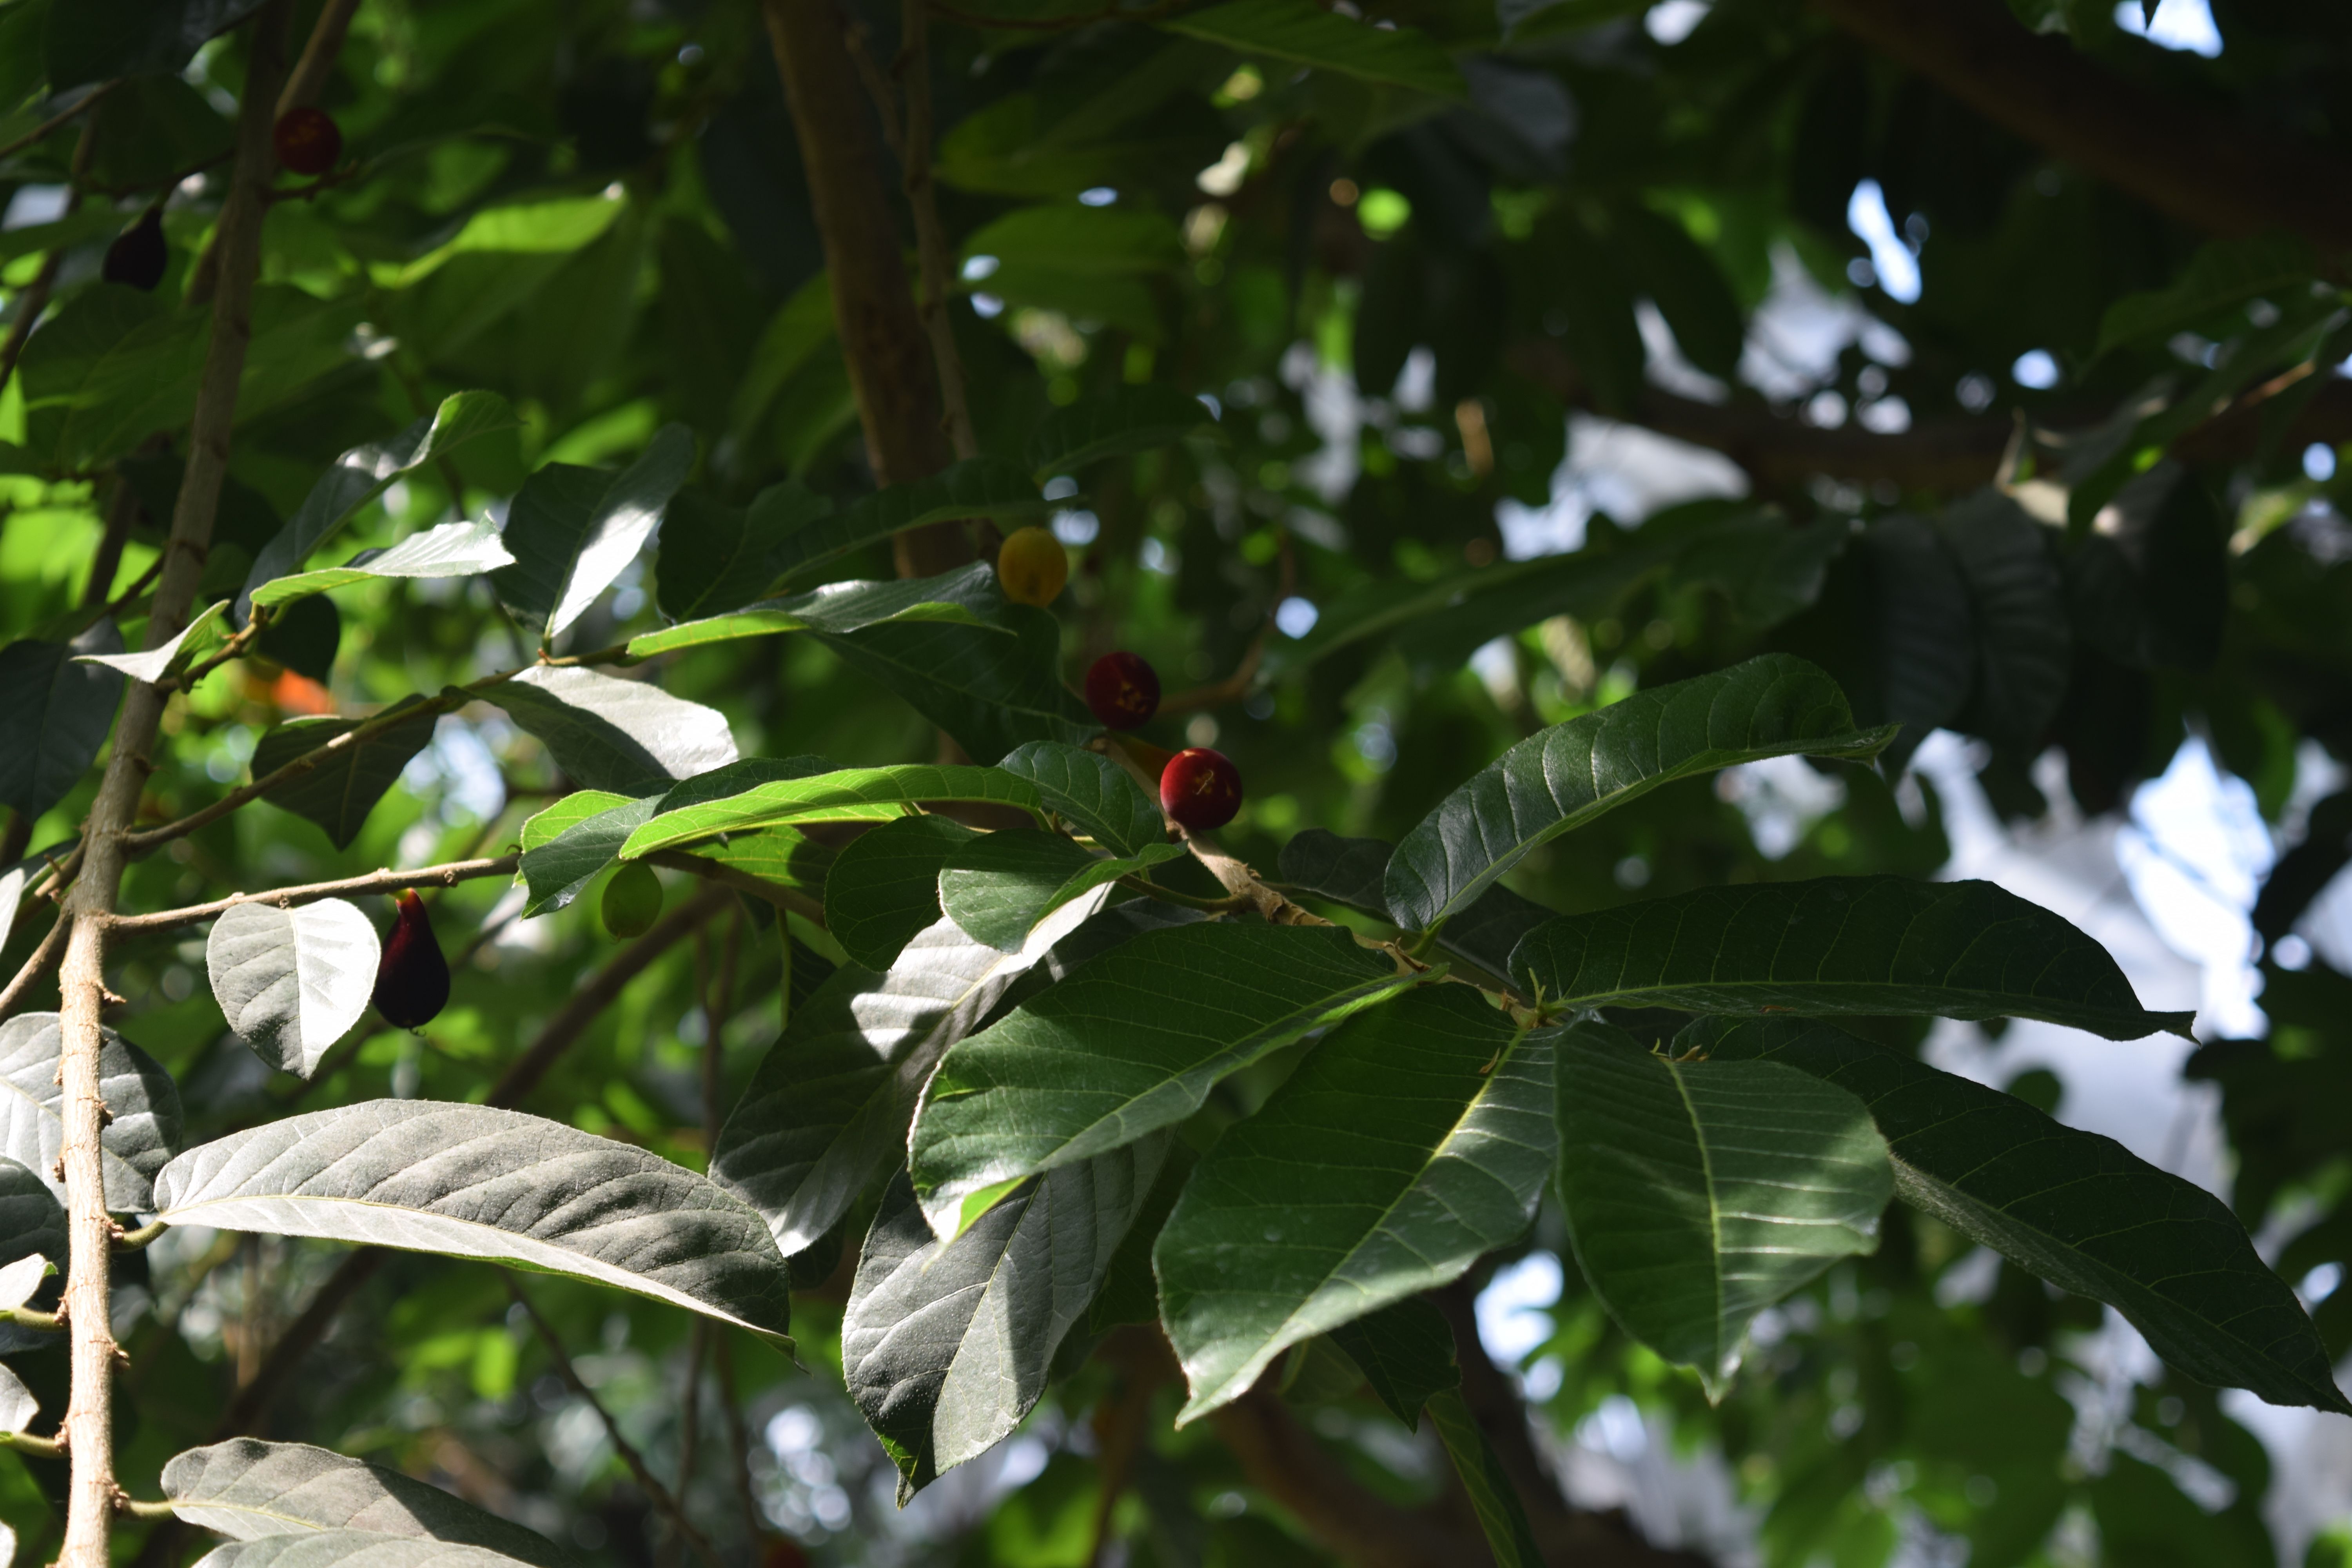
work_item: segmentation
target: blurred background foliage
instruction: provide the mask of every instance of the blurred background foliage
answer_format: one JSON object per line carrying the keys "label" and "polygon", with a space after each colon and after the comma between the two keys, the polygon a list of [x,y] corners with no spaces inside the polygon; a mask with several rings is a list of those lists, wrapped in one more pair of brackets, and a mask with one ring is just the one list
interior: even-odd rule
{"label": "blurred background foliage", "polygon": [[[1062,0],[971,0],[932,8],[928,73],[959,343],[981,451],[1021,462],[1042,419],[1149,384],[1202,397],[1214,428],[1050,479],[1072,584],[1056,609],[1070,673],[1115,647],[1146,654],[1172,690],[1239,679],[1145,732],[1230,753],[1250,792],[1227,845],[1267,870],[1301,827],[1393,837],[1513,740],[1643,687],[1780,647],[1827,665],[1868,721],[1950,731],[2004,820],[2116,811],[2194,734],[2251,793],[2284,855],[2260,905],[2268,1035],[2206,1044],[2189,1071],[2220,1087],[2242,1216],[2312,1295],[2332,1350],[2352,1348],[2352,1252],[2349,989],[2297,927],[2348,855],[2336,762],[2352,753],[2352,533],[2335,447],[2352,433],[2343,274],[2352,12],[2323,0],[1932,0],[1412,1],[1099,9]],[[354,523],[353,547],[501,508],[540,463],[624,464],[678,420],[700,452],[684,508],[736,508],[787,479],[845,503],[873,488],[801,154],[759,9],[732,0],[364,0],[324,95],[349,156],[320,181],[280,179],[210,590],[228,591],[327,464],[472,387],[503,394],[522,421],[407,476]],[[1645,1531],[1731,1563],[2272,1563],[2268,1456],[2207,1389],[2090,1368],[2099,1314],[2008,1268],[1956,1289],[1957,1238],[1898,1207],[1879,1252],[1794,1302],[1724,1406],[1626,1339],[1573,1281],[1522,1343],[1530,1408],[1581,1502],[1610,1504],[1594,1456],[1717,1478],[1685,1518],[1635,1509]],[[218,211],[247,38],[134,27],[116,0],[0,5],[0,285],[17,329],[47,304],[0,398],[0,620],[12,638],[58,637],[120,598],[131,642],[177,481],[205,318],[185,298]],[[841,1392],[837,1328],[848,1263],[815,1258],[795,1307],[803,1372],[745,1341],[722,1363],[729,1397],[682,1400],[687,1322],[648,1303],[549,1282],[540,1291],[602,1396],[663,1475],[698,1421],[690,1506],[728,1551],[787,1563],[1085,1564],[1098,1536],[1135,1564],[1303,1563],[1320,1552],[1203,1428],[1159,1438],[1116,1499],[1100,1491],[1115,1369],[1076,1359],[1022,1437],[895,1510],[891,1471]],[[590,1410],[568,1394],[488,1271],[395,1256],[279,1398],[270,1429],[406,1468],[614,1563],[677,1560]],[[1947,802],[1926,777],[1789,766],[1676,784],[1528,858],[1514,882],[1563,910],[1729,881],[1942,867]],[[363,711],[524,658],[485,584],[375,582],[325,600],[173,708],[152,809],[174,817],[243,779],[258,736],[289,715]],[[700,1164],[702,1055],[720,1050],[730,1095],[836,947],[801,922],[789,977],[772,928],[733,921],[656,964],[539,1088],[529,1109]],[[496,852],[563,782],[540,745],[480,704],[450,716],[348,847],[267,805],[133,867],[127,908]],[[125,1478],[194,1442],[335,1261],[332,1247],[178,1231],[126,1266]],[[452,1007],[420,1037],[378,1028],[300,1094],[306,1109],[386,1095],[475,1098],[612,950],[590,906],[518,921],[520,892],[478,881],[431,900],[457,971]],[[708,647],[664,672],[671,690],[724,711],[744,752],[875,763],[934,756],[933,726],[813,638]],[[152,937],[121,950],[122,1027],[179,1078],[195,1139],[240,1125],[290,1097],[224,1029],[194,937]],[[1437,1495],[1443,1460],[1303,1358],[1289,1397],[1360,1481],[1398,1499]],[[0,1509],[32,1554],[52,1551],[61,1467],[0,1457]],[[158,203],[171,261],[152,295],[98,280],[106,244]],[[96,773],[54,800],[15,799],[2,863],[71,837]],[[590,649],[661,623],[642,563],[569,636]],[[1496,1270],[1539,1286],[1566,1239],[1550,1217]],[[898,48],[896,7],[843,5],[877,71]],[[121,78],[82,119],[33,135],[81,89]],[[218,24],[249,6],[153,6]],[[889,576],[879,547],[835,574]]]}

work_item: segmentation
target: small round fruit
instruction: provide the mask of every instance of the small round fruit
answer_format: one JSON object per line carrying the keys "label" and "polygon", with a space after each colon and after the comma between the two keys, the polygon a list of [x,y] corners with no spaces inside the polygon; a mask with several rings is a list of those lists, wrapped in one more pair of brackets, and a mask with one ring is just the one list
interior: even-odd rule
{"label": "small round fruit", "polygon": [[1139,656],[1124,650],[1106,655],[1091,666],[1085,679],[1085,700],[1098,721],[1108,730],[1132,730],[1148,721],[1157,710],[1160,696],[1160,684],[1152,666]]}
{"label": "small round fruit", "polygon": [[394,928],[383,944],[372,1001],[381,1016],[394,1026],[415,1030],[434,1019],[446,1005],[450,993],[451,973],[436,938],[425,906],[413,889],[403,889],[394,895],[398,907]]}
{"label": "small round fruit", "polygon": [[663,909],[664,890],[654,870],[641,862],[628,862],[618,868],[606,882],[598,909],[604,928],[614,938],[625,940],[639,937],[651,928]]}
{"label": "small round fruit", "polygon": [[341,159],[342,139],[339,127],[330,115],[313,106],[304,105],[291,109],[278,118],[273,132],[273,142],[279,163],[291,173],[313,176],[325,174]]}
{"label": "small round fruit", "polygon": [[1068,578],[1068,556],[1061,542],[1044,527],[1029,526],[1018,530],[1006,538],[1001,548],[996,567],[1000,587],[1007,598],[1022,604],[1038,606],[1049,605],[1061,593]]}
{"label": "small round fruit", "polygon": [[169,252],[161,224],[161,207],[150,207],[131,227],[122,233],[110,246],[101,263],[101,279],[129,286],[143,291],[152,291],[162,280],[167,268]]}
{"label": "small round fruit", "polygon": [[1237,769],[1228,758],[1213,749],[1194,747],[1180,752],[1169,762],[1160,777],[1160,802],[1165,814],[1182,827],[1195,831],[1205,831],[1223,826],[1234,817],[1243,801],[1243,788]]}

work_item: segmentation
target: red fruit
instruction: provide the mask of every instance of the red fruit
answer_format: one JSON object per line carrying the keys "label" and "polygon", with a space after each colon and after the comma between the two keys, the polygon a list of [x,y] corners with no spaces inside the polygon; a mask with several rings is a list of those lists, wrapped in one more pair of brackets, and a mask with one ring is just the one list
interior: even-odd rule
{"label": "red fruit", "polygon": [[398,908],[394,927],[383,943],[373,998],[376,1010],[388,1022],[401,1028],[418,1029],[436,1016],[448,1002],[451,973],[434,933],[425,907],[414,889],[403,889],[394,894]]}
{"label": "red fruit", "polygon": [[101,265],[101,279],[152,292],[166,271],[169,251],[162,230],[160,206],[151,206],[131,228],[123,232],[110,245]]}
{"label": "red fruit", "polygon": [[1133,730],[1149,721],[1156,711],[1160,697],[1160,684],[1154,669],[1148,661],[1132,652],[1119,651],[1106,655],[1092,665],[1085,679],[1085,700],[1098,721],[1108,730]]}
{"label": "red fruit", "polygon": [[272,136],[279,163],[294,174],[316,176],[331,171],[341,158],[342,140],[339,127],[331,116],[313,106],[303,105],[289,110],[278,120]]}
{"label": "red fruit", "polygon": [[1160,777],[1160,801],[1164,814],[1184,828],[1200,832],[1215,828],[1234,819],[1243,801],[1243,790],[1237,769],[1228,758],[1214,750],[1194,747],[1180,752],[1169,762]]}

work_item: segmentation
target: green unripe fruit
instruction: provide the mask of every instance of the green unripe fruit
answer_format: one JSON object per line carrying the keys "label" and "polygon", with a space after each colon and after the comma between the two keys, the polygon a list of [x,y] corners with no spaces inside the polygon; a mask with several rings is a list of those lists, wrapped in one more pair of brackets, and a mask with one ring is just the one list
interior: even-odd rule
{"label": "green unripe fruit", "polygon": [[649,930],[660,913],[665,893],[656,872],[641,862],[632,862],[620,867],[606,882],[600,901],[600,920],[609,934],[617,939],[635,939]]}

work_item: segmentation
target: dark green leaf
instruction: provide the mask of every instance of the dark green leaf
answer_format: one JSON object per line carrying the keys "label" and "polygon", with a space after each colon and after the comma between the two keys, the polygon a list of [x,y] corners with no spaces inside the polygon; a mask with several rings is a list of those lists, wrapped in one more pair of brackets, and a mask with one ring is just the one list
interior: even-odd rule
{"label": "dark green leaf", "polygon": [[947,1047],[971,1032],[1013,984],[1101,906],[1100,892],[1049,917],[1021,954],[1006,954],[974,942],[944,919],[915,936],[884,974],[854,965],[839,970],[793,1012],[785,1031],[765,1058],[720,1132],[710,1166],[713,1177],[759,1209],[785,1256],[814,1246],[849,1209],[864,1188],[904,1156],[907,1128],[919,1091]]}
{"label": "dark green leaf", "polygon": [[1881,756],[1890,776],[1900,772],[1922,740],[1935,729],[1956,721],[1967,704],[1975,681],[1977,637],[1969,587],[1958,564],[1933,523],[1911,514],[1895,513],[1878,520],[1861,538],[1874,602],[1882,706],[1885,716],[1905,727]]}
{"label": "dark green leaf", "polygon": [[1133,856],[1167,841],[1168,827],[1156,801],[1123,769],[1107,756],[1057,742],[1028,742],[1011,752],[997,765],[1003,771],[1031,782],[1045,808],[1106,848],[1123,856]]}
{"label": "dark green leaf", "polygon": [[541,1535],[396,1471],[309,1445],[241,1437],[182,1452],[163,1466],[162,1490],[180,1520],[237,1540],[352,1529],[390,1536],[480,1547],[547,1568],[565,1568],[569,1558]]}
{"label": "dark green leaf", "polygon": [[1894,1191],[1886,1148],[1862,1102],[1847,1091],[1773,1062],[1677,1061],[1651,1052],[1623,1032],[1595,1022],[1568,1028],[1556,1051],[1560,1195],[1576,1258],[1588,1281],[1622,1327],[1671,1362],[1694,1367],[1715,1399],[1738,1366],[1748,1327],[1759,1311],[1801,1288],[1840,1258],[1875,1250],[1879,1217]]}
{"label": "dark green leaf", "polygon": [[921,814],[878,825],[839,853],[826,879],[824,894],[826,927],[853,962],[877,972],[887,970],[913,936],[940,921],[939,869],[951,851],[977,836],[974,830],[941,815]]}
{"label": "dark green leaf", "polygon": [[1967,587],[1979,643],[1974,695],[1959,722],[2000,745],[2029,752],[2038,747],[2063,697],[2072,654],[2063,583],[2049,547],[2047,531],[2005,494],[1990,489],[1948,508],[1939,521],[1939,533],[1958,563]]}
{"label": "dark green leaf", "polygon": [[2305,241],[2293,235],[2272,233],[2211,240],[2200,247],[2179,278],[2165,289],[2124,295],[2105,308],[2095,353],[2100,355],[2126,343],[2162,341],[2181,331],[2209,324],[2212,317],[2254,298],[2276,294],[2307,285],[2319,270],[2318,258]]}
{"label": "dark green leaf", "polygon": [[896,692],[919,712],[947,731],[977,761],[995,761],[1028,741],[1081,742],[1100,729],[1084,705],[1060,679],[1060,626],[1048,612],[1029,605],[1007,605],[999,623],[1015,635],[966,626],[911,623],[872,626],[862,631],[823,638],[844,660]]}
{"label": "dark green leaf", "polygon": [[1640,289],[1650,296],[1667,322],[1683,354],[1697,368],[1727,383],[1736,383],[1747,333],[1738,300],[1721,268],[1679,221],[1642,208],[1628,208],[1618,214],[1618,226]]}
{"label": "dark green leaf", "polygon": [[541,740],[563,773],[577,784],[632,795],[647,795],[737,760],[736,747],[724,717],[714,709],[671,696],[649,682],[615,679],[582,667],[535,666],[487,690],[483,696],[506,710],[519,727]]}
{"label": "dark green leaf", "polygon": [[783,1263],[758,1215],[710,1181],[644,1150],[530,1115],[479,1105],[378,1100],[289,1118],[194,1148],[156,1176],[154,1209],[170,1223],[373,1245],[496,1261],[605,1284],[695,1310],[788,1345],[789,1308]]}
{"label": "dark green leaf", "polygon": [[[1383,881],[1394,847],[1380,839],[1342,837],[1321,828],[1307,828],[1294,836],[1283,847],[1277,867],[1284,884],[1294,889],[1344,904],[1388,921]],[[1556,912],[1497,884],[1491,885],[1442,929],[1439,945],[1499,977],[1507,976],[1509,955],[1522,936],[1553,917]]]}
{"label": "dark green leaf", "polygon": [[786,536],[829,513],[832,505],[793,479],[763,489],[746,510],[723,506],[689,490],[674,497],[664,522],[656,567],[656,604],[664,616],[678,623],[725,614],[760,598],[776,574],[770,559]]}
{"label": "dark green leaf", "polygon": [[[319,825],[338,849],[348,847],[359,835],[370,812],[400,777],[404,767],[433,740],[437,716],[420,711],[352,746],[343,747],[264,795],[271,804]],[[333,716],[292,718],[269,730],[257,743],[250,765],[254,780],[266,779],[284,765],[360,727],[364,721]],[[421,698],[404,698],[389,711],[421,706]]]}
{"label": "dark green leaf", "polygon": [[1144,933],[1094,960],[994,1025],[950,1049],[926,1089],[910,1143],[910,1172],[935,1230],[946,1237],[971,1224],[1012,1184],[1033,1174],[1097,1154],[1192,1116],[1221,1078],[1412,983],[1391,963],[1335,929],[1202,923]]}
{"label": "dark green leaf", "polygon": [[1318,8],[1308,0],[1230,0],[1223,4],[1185,12],[1158,23],[1166,30],[1228,47],[1234,51],[1333,71],[1373,83],[1396,85],[1441,98],[1462,97],[1462,77],[1444,50],[1423,34],[1406,28],[1384,29]]}
{"label": "dark green leaf", "polygon": [[[109,1029],[100,1029],[100,1087],[111,1116],[100,1136],[107,1207],[116,1212],[145,1211],[151,1207],[151,1184],[176,1151],[182,1130],[182,1109],[176,1086],[165,1069],[146,1053]],[[67,1195],[62,1178],[56,1173],[64,1134],[61,1109],[64,1092],[58,1080],[62,1038],[58,1013],[26,1013],[0,1025],[0,1154],[34,1173],[61,1204]]]}
{"label": "dark green leaf", "polygon": [[125,678],[120,671],[99,665],[74,662],[78,655],[119,655],[124,646],[111,618],[102,618],[68,644],[20,640],[0,649],[0,802],[12,805],[28,820],[39,816],[64,797],[86,773],[110,731]]}
{"label": "dark green leaf", "polygon": [[1961,1018],[2028,1017],[2067,1025],[2116,1039],[2135,1039],[2164,1029],[2186,1035],[2192,1015],[2147,1013],[2106,950],[2062,918],[1987,882],[1929,883],[1889,876],[1699,889],[1593,914],[1559,917],[1527,936],[1511,957],[1512,974],[1558,1007],[1658,1006],[1739,1016],[1782,1011],[1801,1016],[1927,1014]]}
{"label": "dark green leaf", "polygon": [[1197,1168],[1155,1247],[1165,1327],[1185,1369],[1192,1394],[1178,1420],[1187,1423],[1241,1395],[1284,1349],[1407,1296],[1453,1281],[1483,1253],[1518,1236],[1531,1218],[1553,1159],[1551,1033],[1523,1033],[1466,986],[1440,984],[1417,989],[1358,1016],[1323,1040],[1258,1114],[1229,1130]]}
{"label": "dark green leaf", "polygon": [[899,1468],[901,1502],[942,1471],[977,1457],[1013,1431],[1044,1393],[1055,1352],[1069,1331],[1081,1322],[1129,1227],[1143,1206],[1171,1140],[1163,1134],[1060,1170],[1024,1186],[972,1228],[948,1243],[934,1237],[903,1175],[893,1182],[866,1238],[842,1325],[842,1357],[848,1391]]}
{"label": "dark green leaf", "polygon": [[578,791],[524,822],[521,836],[523,847],[519,870],[530,895],[521,918],[530,918],[566,907],[575,900],[595,876],[615,861],[627,837],[652,816],[658,803],[656,797],[635,799],[604,791]]}
{"label": "dark green leaf", "polygon": [[491,574],[499,600],[522,622],[541,628],[543,641],[551,641],[570,626],[640,552],[694,464],[695,442],[686,426],[671,424],[657,431],[642,458],[619,473],[553,463],[535,471],[514,499],[502,540],[515,563]]}
{"label": "dark green leaf", "polygon": [[433,416],[417,419],[395,437],[347,450],[313,486],[296,513],[257,554],[247,576],[234,613],[240,623],[247,615],[254,592],[264,584],[290,575],[356,511],[404,475],[443,458],[469,439],[520,424],[504,398],[488,392],[465,392],[445,398]]}
{"label": "dark green leaf", "polygon": [[2333,1378],[2328,1353],[2291,1289],[2264,1266],[2230,1208],[2204,1190],[2140,1160],[2110,1139],[2064,1127],[2019,1099],[1936,1069],[1827,1025],[1773,1021],[1695,1023],[1675,1043],[1723,1059],[1782,1063],[1848,1089],[1867,1106],[1893,1152],[1896,1194],[1970,1238],[2004,1254],[2053,1284],[2116,1307],[2168,1363],[2204,1384],[2248,1388],[2271,1403],[2352,1413]]}
{"label": "dark green leaf", "polygon": [[1217,429],[1216,417],[1200,399],[1161,383],[1119,387],[1106,397],[1088,397],[1047,415],[1031,439],[1028,458],[1040,478],[1057,472],[1075,473],[1105,458],[1169,446],[1195,431]]}
{"label": "dark green leaf", "polygon": [[990,766],[903,764],[885,767],[843,769],[759,782],[729,795],[676,805],[666,800],[662,810],[630,838],[623,852],[625,859],[723,833],[801,821],[829,820],[890,820],[919,803],[971,802],[1038,810],[1036,792],[1025,782]]}
{"label": "dark green leaf", "polygon": [[795,574],[904,530],[935,522],[971,518],[1015,518],[1042,514],[1056,504],[1044,500],[1031,476],[1015,465],[996,458],[979,458],[963,460],[929,479],[880,490],[836,514],[812,518],[783,536],[770,561],[777,576]]}
{"label": "dark green leaf", "polygon": [[1497,1568],[1541,1568],[1545,1562],[1519,1499],[1486,1436],[1457,1389],[1444,1389],[1427,1402],[1433,1423],[1468,1495]]}
{"label": "dark green leaf", "polygon": [[46,68],[52,90],[137,75],[179,72],[206,41],[259,8],[261,0],[78,0],[69,15],[54,21],[49,28]]}
{"label": "dark green leaf", "polygon": [[1186,854],[1181,846],[1165,843],[1149,846],[1136,857],[1098,858],[1062,835],[1032,830],[999,831],[954,847],[941,866],[939,879],[940,908],[970,935],[1003,951],[1017,951],[1039,919],[1069,900],[1102,885]]}
{"label": "dark green leaf", "polygon": [[1465,908],[1531,849],[1668,781],[1763,758],[1796,754],[1866,759],[1886,743],[1893,730],[1856,731],[1843,695],[1830,678],[1801,659],[1776,653],[1749,660],[1727,670],[1646,690],[1597,712],[1553,727],[1513,747],[1451,795],[1402,841],[1385,873],[1386,901],[1399,925],[1427,930]]}
{"label": "dark green leaf", "polygon": [[1453,1330],[1441,1311],[1424,1298],[1408,1298],[1381,1310],[1332,1329],[1328,1338],[1353,1361],[1381,1404],[1409,1429],[1417,1428],[1423,1409],[1436,1394],[1460,1386],[1461,1377]]}

